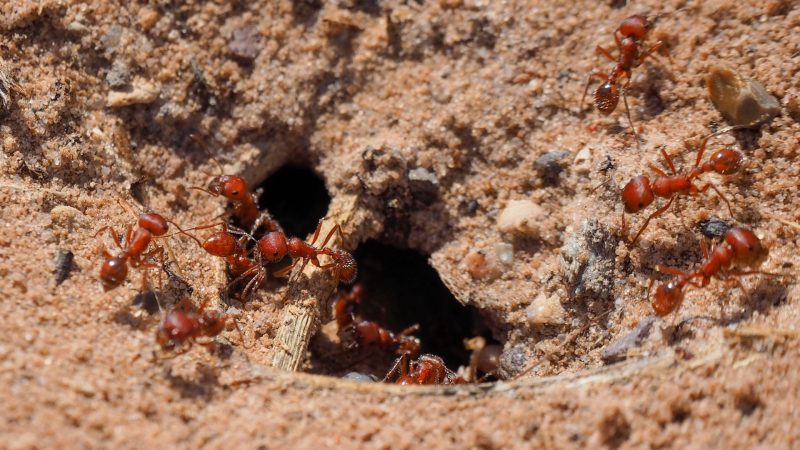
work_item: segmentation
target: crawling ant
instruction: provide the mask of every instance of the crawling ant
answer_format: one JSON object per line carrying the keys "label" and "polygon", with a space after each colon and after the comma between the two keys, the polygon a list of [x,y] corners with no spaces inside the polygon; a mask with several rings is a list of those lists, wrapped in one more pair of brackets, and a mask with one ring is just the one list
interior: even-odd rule
{"label": "crawling ant", "polygon": [[[357,275],[357,263],[350,253],[343,250],[326,247],[326,246],[335,233],[341,242],[343,242],[341,227],[338,223],[332,228],[319,247],[315,246],[324,219],[318,223],[310,243],[305,242],[299,238],[295,237],[287,239],[283,232],[275,231],[267,233],[260,238],[256,246],[259,257],[269,262],[279,262],[288,253],[293,260],[292,264],[275,273],[278,277],[284,276],[290,272],[298,262],[302,261],[298,276],[309,262],[320,269],[330,271],[338,282],[349,284],[353,283]],[[322,265],[317,257],[322,254],[330,258],[331,262]]]}
{"label": "crawling ant", "polygon": [[164,236],[168,230],[168,224],[172,224],[182,233],[196,240],[196,239],[184,231],[175,223],[156,213],[144,213],[139,215],[136,228],[128,224],[123,246],[118,235],[111,226],[105,226],[95,233],[95,237],[104,231],[108,230],[117,246],[121,251],[117,256],[113,256],[104,248],[103,253],[106,258],[101,268],[100,277],[105,291],[116,288],[124,282],[127,276],[129,262],[132,267],[159,267],[158,265],[147,262],[146,258],[157,257],[163,261],[164,257],[164,248],[156,245],[152,250],[147,251],[153,238]]}
{"label": "crawling ant", "polygon": [[595,50],[616,64],[609,73],[594,71],[589,75],[580,105],[581,111],[587,93],[591,84],[592,78],[598,78],[605,81],[594,92],[594,103],[598,110],[607,115],[611,114],[617,107],[620,93],[619,81],[623,78],[627,79],[621,89],[627,117],[638,148],[640,147],[638,134],[633,124],[627,100],[627,90],[630,84],[632,69],[641,65],[645,59],[663,47],[663,43],[659,41],[652,45],[647,51],[643,51],[642,46],[644,40],[652,27],[652,23],[643,15],[633,15],[623,20],[619,27],[614,33],[618,54],[617,59],[606,49],[598,45]]}
{"label": "crawling ant", "polygon": [[249,192],[247,183],[241,176],[235,175],[221,175],[211,179],[207,188],[193,186],[192,189],[203,191],[215,197],[222,196],[234,203],[234,207],[233,214],[241,226],[254,232],[263,224],[270,231],[282,231],[282,227],[271,217],[269,213],[258,209],[257,198],[255,194]]}
{"label": "crawling ant", "polygon": [[365,320],[356,320],[354,312],[355,306],[360,304],[363,293],[363,286],[360,282],[354,286],[350,292],[341,292],[334,306],[334,315],[339,329],[345,331],[353,341],[347,348],[364,348],[373,346],[386,351],[394,351],[398,356],[408,352],[413,357],[419,356],[421,343],[413,334],[420,329],[419,324],[411,325],[397,334],[381,326],[377,322]]}
{"label": "crawling ant", "polygon": [[[734,264],[752,267],[759,266],[767,254],[767,250],[763,247],[758,237],[750,230],[738,227],[733,227],[725,232],[723,241],[718,244],[714,244],[709,255],[705,242],[701,240],[701,247],[705,260],[699,268],[688,273],[677,269],[656,265],[655,271],[674,275],[678,278],[660,284],[656,290],[655,297],[652,301],[652,307],[657,315],[664,316],[675,310],[680,306],[685,294],[684,289],[688,284],[698,288],[707,286],[712,278],[723,280],[728,280],[728,276],[739,276],[753,274],[759,274],[777,276],[777,274],[757,271],[732,271],[728,269]],[[694,279],[700,279],[699,283]]]}
{"label": "crawling ant", "polygon": [[723,175],[730,175],[739,171],[743,157],[738,151],[726,148],[713,152],[705,163],[700,164],[703,155],[709,138],[715,135],[710,135],[704,139],[699,149],[695,165],[688,174],[677,174],[671,159],[662,147],[660,151],[673,175],[668,175],[650,162],[649,166],[658,176],[652,181],[645,175],[635,176],[623,187],[622,196],[624,204],[624,210],[622,216],[622,230],[625,230],[624,213],[637,213],[651,204],[658,197],[669,199],[666,204],[658,209],[649,216],[633,239],[630,244],[634,244],[652,219],[659,216],[668,210],[674,200],[681,195],[695,195],[705,192],[710,186],[727,205],[730,214],[733,215],[729,202],[725,197],[712,183],[708,182],[701,189],[693,184],[693,180],[708,172],[713,172]]}
{"label": "crawling ant", "polygon": [[[214,341],[200,342],[197,338],[214,338],[223,332],[228,321],[232,321],[239,334],[243,347],[245,344],[242,332],[237,322],[233,317],[218,310],[206,310],[208,300],[205,300],[196,313],[183,310],[177,307],[170,311],[166,316],[163,323],[156,332],[156,341],[164,351],[180,349],[177,354],[185,353],[195,343],[205,346],[214,346]],[[189,303],[188,299],[183,299],[180,304]]]}
{"label": "crawling ant", "polygon": [[440,357],[429,354],[424,354],[412,362],[410,354],[404,352],[395,362],[393,366],[387,374],[383,381],[388,381],[396,375],[395,383],[402,385],[441,385],[466,384],[465,380],[446,367],[445,363]]}

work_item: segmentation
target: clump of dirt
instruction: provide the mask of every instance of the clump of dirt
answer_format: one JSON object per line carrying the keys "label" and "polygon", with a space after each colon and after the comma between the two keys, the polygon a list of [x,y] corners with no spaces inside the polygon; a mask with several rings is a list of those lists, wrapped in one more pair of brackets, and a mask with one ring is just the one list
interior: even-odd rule
{"label": "clump of dirt", "polygon": [[[791,63],[800,39],[795,32],[800,10],[790,2],[562,2],[533,0],[516,3],[446,0],[422,2],[338,1],[283,1],[112,4],[106,1],[22,1],[0,5],[0,197],[4,230],[0,237],[0,284],[2,413],[0,433],[10,448],[81,446],[234,447],[238,446],[491,447],[786,446],[796,419],[784,399],[796,397],[798,290],[796,285],[798,144],[800,91]],[[222,172],[241,174],[292,233],[307,234],[322,216],[343,225],[343,247],[355,253],[369,287],[364,314],[397,330],[419,321],[424,350],[440,353],[454,369],[470,360],[462,339],[478,336],[501,346],[499,383],[440,389],[406,388],[269,369],[275,355],[293,351],[283,340],[288,314],[296,311],[314,337],[308,350],[293,354],[305,371],[340,376],[355,370],[382,379],[392,354],[354,353],[341,346],[327,307],[335,286],[325,272],[300,277],[294,286],[273,277],[249,301],[221,295],[230,281],[222,259],[211,257],[184,235],[160,239],[170,263],[152,270],[144,290],[143,271],[132,269],[123,286],[104,293],[97,278],[105,247],[114,252],[114,242],[94,233],[105,225],[122,232],[139,212],[153,209],[186,228],[215,221],[225,210],[225,201],[194,189]],[[757,80],[778,102],[782,113],[756,129],[727,132],[710,140],[709,149],[731,147],[746,154],[745,167],[734,176],[706,176],[733,205],[733,218],[713,194],[684,198],[652,222],[635,245],[627,245],[621,231],[619,190],[631,177],[648,172],[664,148],[680,170],[689,170],[703,137],[727,125],[707,97],[704,76],[715,63],[736,67],[743,78]],[[759,270],[789,276],[752,275],[690,288],[677,313],[656,319],[648,300],[648,284],[672,277],[653,273],[656,264],[690,271],[703,261],[698,227],[715,217],[754,230],[771,253]],[[613,64],[594,52],[597,45],[614,48],[614,30],[632,13],[655,19],[647,42],[664,41],[670,57],[649,58],[633,70],[627,98],[642,147],[637,151],[622,104],[610,115],[578,106],[591,69],[608,71]],[[166,311],[186,296],[234,316],[248,345],[241,345],[235,328],[228,329],[209,347],[198,345],[169,359],[156,351],[155,332]],[[504,210],[530,204],[522,221],[509,221]],[[635,230],[657,205],[626,218]],[[212,230],[192,231],[203,240]]]}

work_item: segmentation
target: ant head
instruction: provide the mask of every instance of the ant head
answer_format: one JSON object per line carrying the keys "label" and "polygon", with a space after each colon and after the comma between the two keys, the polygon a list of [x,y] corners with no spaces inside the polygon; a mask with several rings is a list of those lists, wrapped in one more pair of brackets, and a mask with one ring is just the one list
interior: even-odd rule
{"label": "ant head", "polygon": [[735,173],[739,171],[743,159],[740,152],[727,148],[714,152],[709,159],[713,164],[714,171],[723,175],[727,175]]}
{"label": "ant head", "polygon": [[117,287],[125,281],[127,275],[128,269],[126,262],[123,258],[117,257],[113,257],[106,260],[101,267],[100,277],[104,290],[108,291]]}
{"label": "ant head", "polygon": [[738,227],[732,227],[725,235],[725,242],[730,246],[733,251],[735,260],[746,265],[754,266],[760,264],[766,257],[768,253],[765,247],[762,246],[759,238],[750,230]]}
{"label": "ant head", "polygon": [[162,326],[158,330],[156,336],[156,341],[165,351],[175,347],[179,343],[187,338],[197,326],[196,320],[194,320],[185,312],[181,310],[172,310],[166,317]]}
{"label": "ant head", "polygon": [[594,94],[594,102],[598,110],[605,114],[610,114],[616,109],[619,99],[619,91],[617,85],[607,80],[597,88]]}
{"label": "ant head", "polygon": [[205,250],[211,255],[219,257],[226,257],[233,256],[237,251],[239,246],[233,235],[225,231],[221,231],[210,235],[202,245]]}
{"label": "ant head", "polygon": [[675,280],[670,281],[659,285],[656,291],[655,297],[652,302],[652,306],[655,312],[659,316],[664,316],[675,310],[681,303],[683,296],[683,286]]}
{"label": "ant head", "polygon": [[208,188],[209,192],[215,195],[221,195],[232,201],[242,201],[248,193],[247,190],[247,185],[242,177],[234,175],[222,175],[212,179],[209,183]]}
{"label": "ant head", "polygon": [[269,262],[274,263],[279,261],[284,258],[289,251],[289,248],[284,233],[280,232],[269,232],[259,239],[257,246],[262,258]]}
{"label": "ant head", "polygon": [[618,30],[624,37],[631,37],[640,40],[644,39],[652,24],[648,20],[645,16],[639,15],[633,15],[623,20]]}
{"label": "ant head", "polygon": [[622,196],[625,207],[625,212],[630,213],[635,213],[650,205],[654,200],[654,195],[651,187],[649,178],[643,175],[632,178],[623,188]]}
{"label": "ant head", "polygon": [[328,253],[330,257],[334,260],[336,270],[338,274],[339,281],[346,284],[350,284],[354,282],[358,274],[357,264],[353,256],[349,252],[339,250]]}
{"label": "ant head", "polygon": [[160,215],[156,213],[142,213],[138,219],[138,226],[147,230],[155,236],[162,236],[168,232],[168,222]]}

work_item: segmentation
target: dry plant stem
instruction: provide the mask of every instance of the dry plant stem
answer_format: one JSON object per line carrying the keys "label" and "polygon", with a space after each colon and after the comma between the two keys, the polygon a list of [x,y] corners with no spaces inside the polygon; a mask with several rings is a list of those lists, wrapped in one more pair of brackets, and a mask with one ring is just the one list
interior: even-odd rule
{"label": "dry plant stem", "polygon": [[[286,306],[283,311],[279,329],[275,341],[272,367],[278,370],[293,372],[297,370],[305,357],[310,339],[320,326],[321,308],[336,288],[337,282],[328,271],[321,270],[312,264],[307,264],[301,276],[297,277],[300,265],[292,272],[291,279],[298,278],[289,288],[285,300]],[[341,225],[345,233],[354,228],[352,221],[357,200],[355,196],[344,195],[333,199],[328,213],[319,234],[325,236],[337,224]]]}

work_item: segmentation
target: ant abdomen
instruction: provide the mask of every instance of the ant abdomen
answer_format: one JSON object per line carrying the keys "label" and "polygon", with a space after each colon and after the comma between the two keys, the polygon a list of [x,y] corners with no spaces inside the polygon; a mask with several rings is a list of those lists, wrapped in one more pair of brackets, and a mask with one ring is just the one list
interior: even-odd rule
{"label": "ant abdomen", "polygon": [[609,80],[597,87],[594,96],[595,104],[598,110],[607,115],[611,114],[617,107],[619,99],[619,91],[616,85],[611,83]]}
{"label": "ant abdomen", "polygon": [[202,245],[204,250],[213,256],[222,257],[227,257],[235,255],[239,250],[239,246],[237,241],[231,234],[226,231],[221,231],[215,233],[208,237]]}
{"label": "ant abdomen", "polygon": [[100,277],[105,291],[107,291],[115,288],[122,284],[125,280],[127,275],[128,269],[125,259],[118,257],[111,257],[104,262],[101,268]]}
{"label": "ant abdomen", "polygon": [[659,316],[663,316],[667,315],[676,309],[680,304],[683,297],[683,286],[677,280],[673,280],[666,283],[659,285],[656,291],[655,296],[652,302],[652,306],[655,312]]}

